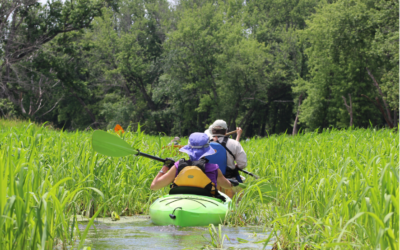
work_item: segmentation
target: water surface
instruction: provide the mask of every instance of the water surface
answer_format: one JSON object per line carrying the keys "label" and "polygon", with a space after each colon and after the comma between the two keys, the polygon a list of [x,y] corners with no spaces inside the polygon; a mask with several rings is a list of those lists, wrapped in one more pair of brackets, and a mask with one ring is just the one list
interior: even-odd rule
{"label": "water surface", "polygon": [[[183,228],[172,226],[157,226],[153,224],[149,217],[122,217],[118,222],[111,221],[110,218],[98,219],[91,228],[87,237],[85,245],[97,250],[110,249],[116,249],[120,250],[125,249],[200,249],[206,246],[211,246],[209,242],[210,237],[207,227],[193,227]],[[222,234],[226,234],[231,240],[224,240],[224,248],[235,249],[262,249],[263,245],[254,243],[268,237],[268,233],[263,232],[263,227],[222,227]],[[87,222],[81,220],[80,225],[80,230],[85,229]],[[250,241],[246,243],[239,243],[240,239]],[[267,246],[266,249],[271,249],[271,246]]]}

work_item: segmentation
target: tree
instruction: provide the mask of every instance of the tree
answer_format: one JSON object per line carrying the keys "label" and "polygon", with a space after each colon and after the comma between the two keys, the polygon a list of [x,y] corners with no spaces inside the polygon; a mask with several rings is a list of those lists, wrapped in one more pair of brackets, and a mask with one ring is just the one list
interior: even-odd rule
{"label": "tree", "polygon": [[[163,52],[163,43],[165,39],[165,29],[164,22],[168,22],[169,11],[167,1],[163,0],[151,0],[147,1],[137,0],[129,0],[125,1],[121,1],[119,12],[113,12],[112,9],[106,9],[103,18],[97,18],[94,22],[94,31],[88,34],[87,38],[91,40],[95,47],[96,52],[92,54],[91,60],[96,62],[104,77],[104,90],[109,89],[107,86],[111,84],[117,88],[111,91],[129,99],[134,107],[132,114],[128,119],[134,123],[142,122],[149,132],[166,132],[168,124],[163,124],[163,117],[158,113],[159,109],[163,107],[163,103],[158,103],[153,100],[153,91],[157,87],[160,75],[162,74],[162,64],[160,59]],[[112,111],[107,108],[101,112],[111,118],[113,115],[105,111]],[[104,103],[104,107],[114,105],[110,103]],[[113,101],[113,98],[108,98],[107,101]],[[125,100],[119,104],[124,105]]]}
{"label": "tree", "polygon": [[297,123],[298,117],[295,118],[293,112],[298,113],[299,109],[293,104],[300,103],[297,99],[301,96],[301,92],[293,93],[292,87],[294,82],[300,77],[305,77],[307,74],[307,59],[304,53],[303,44],[299,37],[299,30],[306,28],[306,21],[311,14],[315,12],[314,8],[318,4],[319,0],[311,1],[302,1],[294,0],[286,1],[278,0],[268,1],[252,0],[246,2],[246,15],[244,20],[252,35],[261,43],[265,44],[271,57],[269,68],[270,76],[269,84],[264,93],[268,93],[263,99],[264,103],[263,108],[257,110],[256,117],[269,117],[269,120],[258,121],[261,130],[259,134],[263,135],[266,126],[269,133],[277,133],[284,132],[293,127],[294,132],[297,128]]}
{"label": "tree", "polygon": [[[44,44],[48,43],[58,35],[63,33],[80,30],[89,26],[94,17],[101,15],[101,8],[105,3],[102,1],[91,1],[87,0],[73,1],[55,1],[42,5],[34,0],[1,0],[0,19],[0,85],[1,89],[0,98],[8,98],[15,106],[20,107],[21,113],[33,115],[42,107],[43,98],[42,85],[49,79],[41,73],[35,75],[35,72],[29,72],[28,68],[18,65],[26,61],[32,61]],[[23,104],[23,97],[30,92],[34,93],[37,88],[37,100],[33,101],[30,97],[29,111],[25,110]],[[48,74],[54,73],[49,68]],[[38,86],[31,85],[38,82]],[[33,103],[37,103],[35,109]]]}
{"label": "tree", "polygon": [[375,19],[377,9],[373,1],[354,1],[339,1],[321,6],[312,17],[308,24],[308,28],[302,33],[304,38],[310,43],[306,51],[310,71],[309,80],[297,81],[296,85],[298,89],[306,90],[307,97],[302,104],[300,120],[312,129],[320,127],[324,128],[329,126],[342,127],[347,127],[349,117],[343,104],[342,96],[352,95],[354,126],[368,126],[370,121],[376,124],[382,124],[382,120],[378,115],[378,111],[361,94],[369,96],[376,96],[377,92],[370,79],[366,67],[377,73],[375,78],[382,79],[382,68],[385,64],[386,59],[373,52],[373,42],[377,33],[378,26]]}
{"label": "tree", "polygon": [[398,2],[389,0],[339,0],[335,1],[303,0],[225,0],[183,0],[172,6],[165,0],[119,0],[115,2],[82,1],[50,2],[43,6],[32,0],[1,0],[0,23],[1,44],[0,48],[0,116],[21,116],[39,121],[50,121],[60,127],[71,129],[85,129],[89,127],[110,128],[119,123],[126,127],[141,124],[148,133],[161,133],[187,135],[195,131],[202,131],[217,118],[226,120],[231,131],[238,125],[245,130],[245,136],[263,135],[290,131],[295,135],[299,129],[313,129],[330,127],[348,127],[349,123],[364,127],[373,124],[394,126],[397,122],[399,58],[398,49]]}
{"label": "tree", "polygon": [[371,52],[380,62],[380,66],[379,70],[381,74],[380,80],[380,84],[383,93],[382,98],[387,101],[390,110],[393,110],[394,125],[396,126],[396,116],[399,110],[399,24],[398,20],[399,14],[399,1],[387,1],[381,0],[375,2],[375,7],[371,11],[373,15],[373,20],[377,28],[374,39],[372,41],[372,48]]}
{"label": "tree", "polygon": [[243,11],[232,1],[226,4],[222,3],[206,2],[200,7],[186,8],[179,17],[180,19],[177,23],[177,29],[169,34],[165,46],[165,72],[160,89],[173,99],[169,109],[180,119],[179,128],[190,132],[203,130],[216,119],[225,119],[232,130],[238,125],[245,126],[251,125],[252,115],[260,104],[255,99],[262,97],[269,79],[265,71],[266,67],[271,63],[267,55],[265,46],[249,36],[242,19]]}

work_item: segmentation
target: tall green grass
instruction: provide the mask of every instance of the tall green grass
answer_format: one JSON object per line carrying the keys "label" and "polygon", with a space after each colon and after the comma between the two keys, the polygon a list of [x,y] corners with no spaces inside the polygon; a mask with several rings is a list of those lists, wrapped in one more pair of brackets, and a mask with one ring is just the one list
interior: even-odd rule
{"label": "tall green grass", "polygon": [[[57,245],[67,246],[73,244],[78,237],[83,243],[85,232],[79,232],[76,223],[71,219],[73,215],[86,215],[97,212],[101,216],[107,216],[113,211],[120,213],[124,210],[126,215],[141,213],[147,213],[149,204],[165,190],[150,193],[149,187],[153,176],[160,168],[160,164],[145,158],[137,158],[133,156],[122,158],[108,158],[93,152],[90,141],[91,132],[79,132],[69,133],[50,129],[43,126],[22,122],[0,120],[0,249],[51,249]],[[160,155],[165,151],[161,146],[167,144],[171,138],[165,137],[147,137],[140,130],[134,133],[126,133],[126,140],[136,147],[147,153]]]}
{"label": "tall green grass", "polygon": [[[277,237],[276,248],[299,249],[307,247],[319,248],[398,249],[399,222],[398,163],[399,143],[398,134],[388,130],[358,129],[343,131],[331,130],[320,133],[309,133],[292,137],[284,135],[252,140],[241,143],[247,152],[249,164],[248,169],[263,178],[258,182],[247,176],[248,187],[241,196],[242,201],[232,206],[226,223],[230,225],[262,224]],[[155,198],[168,192],[168,188],[154,192],[149,190],[152,179],[161,167],[160,163],[141,157],[109,158],[93,152],[90,141],[91,131],[85,132],[79,131],[71,133],[53,130],[47,127],[21,122],[0,120],[0,249],[52,249],[56,245],[71,245],[78,238],[83,241],[86,232],[80,232],[72,217],[90,214],[109,216],[112,211],[126,215],[147,214],[149,206]],[[163,157],[173,156],[177,159],[185,156],[173,150],[162,148],[173,138],[165,136],[146,136],[140,128],[134,132],[127,132],[122,136],[128,143],[144,152]],[[277,187],[277,192],[270,192],[270,185]]]}
{"label": "tall green grass", "polygon": [[[262,218],[268,230],[272,230],[278,240],[274,245],[279,249],[303,249],[310,247],[317,249],[399,249],[399,134],[389,130],[361,129],[340,131],[333,129],[317,133],[308,133],[291,137],[283,135],[243,143],[249,158],[249,168],[262,177],[263,181],[250,183],[243,195],[241,204],[232,208],[237,215],[230,217],[229,222],[236,224],[241,213],[246,223],[256,222]],[[267,182],[278,188],[277,194],[271,197],[272,192],[263,192],[264,203],[259,199],[258,190],[266,187]],[[268,209],[260,211],[253,208],[262,203]]]}

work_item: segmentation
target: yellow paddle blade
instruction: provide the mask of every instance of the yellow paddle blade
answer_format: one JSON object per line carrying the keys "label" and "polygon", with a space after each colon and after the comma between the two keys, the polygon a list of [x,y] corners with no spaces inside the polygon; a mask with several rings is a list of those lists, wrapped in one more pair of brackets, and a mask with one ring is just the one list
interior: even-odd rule
{"label": "yellow paddle blade", "polygon": [[126,156],[132,154],[137,154],[138,152],[132,148],[129,144],[122,139],[115,135],[99,130],[94,131],[94,132],[92,136],[92,146],[95,151],[101,154],[108,156],[117,157],[121,157]]}

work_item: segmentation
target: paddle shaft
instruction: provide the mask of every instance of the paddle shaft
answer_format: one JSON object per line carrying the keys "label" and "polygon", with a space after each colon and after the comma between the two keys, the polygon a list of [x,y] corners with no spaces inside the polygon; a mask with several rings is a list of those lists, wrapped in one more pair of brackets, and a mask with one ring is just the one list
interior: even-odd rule
{"label": "paddle shaft", "polygon": [[225,136],[227,136],[237,133],[237,130],[233,130],[235,131],[232,131],[228,133],[225,134]]}
{"label": "paddle shaft", "polygon": [[[156,156],[151,155],[141,152],[138,150],[137,149],[138,153],[137,155],[143,156],[157,161],[164,162],[167,160]],[[240,171],[255,178],[255,179],[259,179],[259,177],[245,170],[239,169],[239,171]]]}
{"label": "paddle shaft", "polygon": [[[100,130],[98,130],[93,133],[92,138],[92,146],[95,151],[102,154],[113,157],[123,157],[132,154],[139,156],[143,156],[155,160],[165,163],[168,160],[162,158],[144,153],[137,150],[132,149],[130,145],[120,138],[119,137]],[[252,176],[256,178],[254,175],[244,170],[243,172]]]}
{"label": "paddle shaft", "polygon": [[138,155],[143,156],[148,158],[162,162],[164,162],[167,160],[165,159],[151,155],[144,153],[143,153],[139,151],[138,152],[137,156]]}
{"label": "paddle shaft", "polygon": [[[167,160],[165,159],[151,155],[138,151],[138,155],[142,156],[155,160],[162,162],[164,162]],[[255,178],[255,179],[259,179],[259,177],[250,172],[249,172],[245,170],[239,169],[239,171],[240,171]]]}
{"label": "paddle shaft", "polygon": [[255,178],[255,179],[259,179],[259,177],[255,175],[254,174],[242,169],[239,169],[239,171],[240,171]]}

